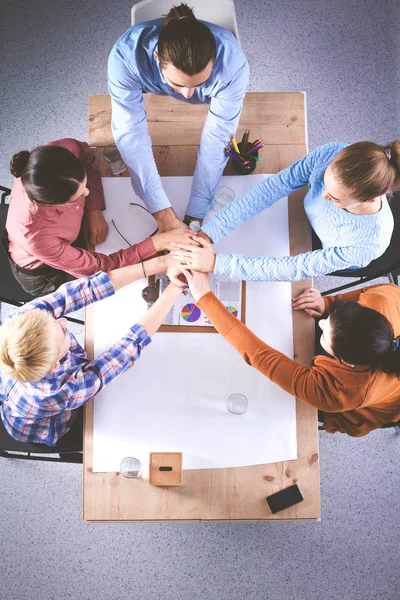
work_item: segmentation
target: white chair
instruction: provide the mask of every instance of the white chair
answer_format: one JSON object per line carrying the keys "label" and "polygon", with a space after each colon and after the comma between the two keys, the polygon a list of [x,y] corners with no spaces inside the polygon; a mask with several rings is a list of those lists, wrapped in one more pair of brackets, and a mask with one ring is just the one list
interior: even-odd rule
{"label": "white chair", "polygon": [[[188,6],[193,9],[196,18],[224,27],[233,33],[239,43],[240,41],[236,17],[235,8],[233,0],[187,0]],[[132,25],[160,18],[166,15],[172,7],[180,4],[181,0],[142,0],[133,6],[131,12],[131,21]]]}

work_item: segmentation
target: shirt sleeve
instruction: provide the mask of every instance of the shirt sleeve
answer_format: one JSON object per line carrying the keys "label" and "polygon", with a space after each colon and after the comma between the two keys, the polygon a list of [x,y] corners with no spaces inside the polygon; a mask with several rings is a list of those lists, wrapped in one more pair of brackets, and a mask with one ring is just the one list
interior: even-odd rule
{"label": "shirt sleeve", "polygon": [[150,343],[151,339],[146,332],[139,324],[132,326],[128,333],[109,349],[97,358],[86,365],[83,369],[73,373],[63,385],[57,394],[56,405],[59,412],[79,408],[117,377],[133,366],[140,356],[142,349]]}
{"label": "shirt sleeve", "polygon": [[89,191],[89,194],[85,200],[85,212],[96,210],[105,210],[105,201],[101,178],[97,163],[93,152],[87,143],[70,138],[65,138],[65,139],[49,143],[49,145],[59,145],[65,148],[75,155],[83,164],[87,177],[87,187]]}
{"label": "shirt sleeve", "polygon": [[287,168],[274,175],[268,177],[242,195],[236,198],[201,228],[210,238],[214,242],[227,235],[265,209],[273,205],[276,201],[305,186],[309,183],[310,176],[320,155],[321,149],[316,149]]}
{"label": "shirt sleeve", "polygon": [[132,178],[132,184],[135,192],[145,203],[151,213],[167,208],[171,206],[167,196],[162,186],[152,151],[152,144],[148,129],[146,112],[144,107],[141,83],[138,77],[129,70],[124,57],[118,48],[114,47],[110,55],[108,63],[108,89],[111,96],[112,110],[112,130],[116,144]]}
{"label": "shirt sleeve", "polygon": [[108,255],[96,252],[91,252],[81,248],[77,248],[72,246],[55,236],[47,237],[45,234],[45,229],[41,229],[30,241],[29,246],[29,251],[36,258],[45,264],[64,271],[76,277],[85,277],[94,273],[99,270],[110,271],[125,266],[138,263],[143,260],[147,260],[157,255],[153,240],[149,238],[137,244],[132,245],[126,249],[122,249]]}
{"label": "shirt sleeve", "polygon": [[371,261],[379,256],[380,249],[370,244],[362,248],[353,246],[349,247],[334,247],[312,251],[294,256],[274,257],[267,256],[263,257],[247,256],[232,254],[217,254],[214,272],[218,274],[224,274],[236,279],[241,279],[251,281],[294,281],[331,273],[336,271],[367,266]]}
{"label": "shirt sleeve", "polygon": [[244,61],[233,79],[211,99],[209,111],[202,132],[189,203],[186,211],[188,215],[203,218],[208,211],[212,198],[221,178],[227,159],[223,148],[228,144],[230,135],[235,135],[243,105],[243,100],[248,86],[249,72],[247,61]]}
{"label": "shirt sleeve", "polygon": [[332,296],[324,296],[325,310],[325,314],[330,314],[332,305],[336,300],[341,300],[357,302],[359,301],[361,295],[371,289],[384,286],[388,284],[377,284],[368,286],[354,290],[352,290],[349,292]]}
{"label": "shirt sleeve", "polygon": [[89,277],[75,280],[66,283],[59,287],[55,292],[36,299],[24,305],[13,317],[31,310],[40,309],[49,313],[56,319],[87,306],[114,294],[114,289],[107,273],[103,272],[98,272]]}
{"label": "shirt sleeve", "polygon": [[[255,335],[241,322],[226,310],[224,306],[213,293],[209,292],[196,303],[207,315],[217,330],[239,353],[247,364],[251,365],[291,395],[316,408],[329,412],[339,412],[355,408],[359,400],[358,394],[354,394],[353,405],[351,393],[344,394],[340,385],[324,366],[309,369],[300,365],[285,355],[266,344]],[[332,359],[323,357],[318,359],[322,363]],[[350,382],[346,392],[351,392]]]}

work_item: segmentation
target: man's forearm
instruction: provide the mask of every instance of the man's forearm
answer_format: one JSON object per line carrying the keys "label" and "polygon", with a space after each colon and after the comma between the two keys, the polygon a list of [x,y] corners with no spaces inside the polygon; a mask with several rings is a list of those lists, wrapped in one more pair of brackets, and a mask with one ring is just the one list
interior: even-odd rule
{"label": "man's forearm", "polygon": [[152,213],[157,222],[159,232],[162,233],[173,229],[182,228],[186,229],[187,227],[176,215],[174,211],[171,206],[171,208],[166,208],[162,210]]}
{"label": "man's forearm", "polygon": [[148,276],[157,274],[165,271],[167,267],[165,256],[159,256],[151,259],[147,261],[119,268],[108,273],[114,289],[116,291],[127,285],[144,277],[144,272]]}

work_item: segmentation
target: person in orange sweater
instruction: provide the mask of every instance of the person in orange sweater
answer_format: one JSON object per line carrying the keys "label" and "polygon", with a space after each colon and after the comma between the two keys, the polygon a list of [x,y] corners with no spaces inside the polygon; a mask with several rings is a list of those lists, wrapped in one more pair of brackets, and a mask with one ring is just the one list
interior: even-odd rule
{"label": "person in orange sweater", "polygon": [[183,270],[197,304],[206,314],[220,334],[238,351],[247,363],[254,367],[290,394],[324,412],[324,428],[328,433],[342,432],[354,437],[360,437],[385,424],[400,420],[400,288],[392,284],[376,285],[352,291],[346,294],[323,298],[317,290],[310,288],[293,300],[293,310],[304,310],[314,318],[324,317],[319,322],[322,332],[321,345],[326,354],[314,356],[311,368],[305,368],[259,339],[247,327],[231,314],[211,291],[207,274]]}

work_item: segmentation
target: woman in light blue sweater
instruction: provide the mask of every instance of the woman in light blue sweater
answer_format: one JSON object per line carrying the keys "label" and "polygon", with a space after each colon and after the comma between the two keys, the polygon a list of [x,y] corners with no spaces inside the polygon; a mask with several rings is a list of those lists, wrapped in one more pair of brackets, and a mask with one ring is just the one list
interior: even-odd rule
{"label": "woman in light blue sweater", "polygon": [[[343,270],[365,267],[374,259],[382,255],[389,245],[394,225],[392,213],[385,195],[400,187],[400,141],[396,141],[385,148],[371,142],[359,142],[349,146],[343,143],[332,142],[318,148],[279,173],[269,177],[232,202],[202,227],[204,241],[202,247],[183,245],[176,246],[172,254],[180,263],[191,269],[228,275],[232,278],[257,281],[294,281]],[[312,228],[321,241],[322,248],[295,256],[273,257],[267,256],[259,257],[230,254],[215,254],[210,244],[225,236],[275,202],[306,185],[310,187],[304,199],[304,208]]]}

